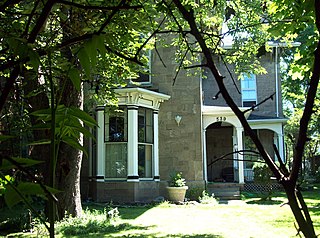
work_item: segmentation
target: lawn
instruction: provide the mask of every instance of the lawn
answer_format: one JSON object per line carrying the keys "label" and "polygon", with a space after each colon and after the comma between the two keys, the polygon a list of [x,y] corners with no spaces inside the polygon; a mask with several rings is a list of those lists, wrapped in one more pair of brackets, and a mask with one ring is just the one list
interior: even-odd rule
{"label": "lawn", "polygon": [[[84,204],[85,211],[85,215],[84,219],[69,219],[56,225],[57,237],[223,237],[230,238],[234,237],[241,238],[257,237],[261,238],[292,237],[296,237],[296,230],[294,226],[294,219],[288,205],[281,206],[285,201],[283,194],[279,193],[274,196],[271,201],[266,202],[261,200],[252,194],[247,194],[243,200],[237,201],[220,202],[215,204],[201,204],[193,202],[183,205],[176,205],[165,202],[154,206],[126,206],[118,207],[119,217],[111,222],[106,222],[106,212],[104,204]],[[320,201],[319,190],[305,193],[306,199],[310,208],[311,213],[318,235],[320,232],[320,211],[319,207]],[[22,235],[23,237],[31,236],[31,233]],[[34,230],[34,237],[40,233]],[[17,233],[12,236],[17,236]]]}

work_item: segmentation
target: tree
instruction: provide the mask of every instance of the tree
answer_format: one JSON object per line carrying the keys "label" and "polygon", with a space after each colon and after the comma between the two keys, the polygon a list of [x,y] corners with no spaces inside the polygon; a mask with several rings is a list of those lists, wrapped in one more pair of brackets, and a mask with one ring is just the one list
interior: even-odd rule
{"label": "tree", "polygon": [[[58,210],[60,219],[67,213],[77,216],[81,216],[81,205],[79,184],[80,180],[80,172],[83,147],[81,139],[81,135],[91,136],[80,123],[78,119],[92,126],[92,121],[78,110],[82,105],[82,83],[88,83],[105,100],[112,98],[113,94],[109,90],[113,85],[121,83],[135,73],[138,65],[143,65],[140,61],[142,52],[147,46],[148,34],[153,25],[139,1],[113,1],[6,1],[0,4],[1,21],[0,44],[1,57],[0,62],[0,76],[4,82],[1,88],[0,107],[1,113],[17,81],[21,78],[24,99],[32,128],[34,142],[30,157],[45,161],[41,172],[46,183],[65,192],[58,194]],[[52,228],[56,212],[51,201],[49,208],[49,212]],[[48,156],[48,144],[50,140],[50,156]]]}

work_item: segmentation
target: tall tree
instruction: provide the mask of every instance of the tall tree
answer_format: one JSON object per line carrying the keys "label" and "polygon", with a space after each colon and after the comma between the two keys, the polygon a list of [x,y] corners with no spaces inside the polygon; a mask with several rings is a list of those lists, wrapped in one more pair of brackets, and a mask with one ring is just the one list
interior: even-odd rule
{"label": "tall tree", "polygon": [[[60,116],[62,105],[68,108],[82,108],[82,82],[88,83],[105,100],[113,96],[109,89],[135,73],[137,65],[141,65],[140,56],[146,45],[146,41],[154,23],[149,18],[139,1],[83,1],[5,1],[0,6],[1,22],[2,29],[0,33],[0,48],[2,56],[0,60],[0,75],[4,81],[0,97],[0,108],[1,112],[17,79],[22,77],[25,92],[25,96],[28,101],[31,122],[33,126],[39,123],[36,117],[42,116],[42,121],[48,120],[39,109],[51,108],[56,114],[55,124],[60,130],[48,130],[59,134],[59,143],[52,148],[58,149],[57,161],[47,155],[48,148],[44,145],[36,145],[32,152],[31,157],[36,157],[42,160],[48,160],[45,165],[52,163],[51,169],[43,169],[43,176],[53,186],[65,191],[59,195],[58,209],[61,219],[66,212],[77,216],[81,214],[80,192],[79,188],[81,161],[81,134],[86,131],[65,126],[67,122]],[[37,141],[50,138],[47,130],[34,130],[34,139]],[[55,176],[51,177],[48,173],[50,170]]]}

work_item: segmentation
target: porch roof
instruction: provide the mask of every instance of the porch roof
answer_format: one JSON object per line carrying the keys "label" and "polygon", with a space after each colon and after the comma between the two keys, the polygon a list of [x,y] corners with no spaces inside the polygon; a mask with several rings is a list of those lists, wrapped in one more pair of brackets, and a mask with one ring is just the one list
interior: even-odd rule
{"label": "porch roof", "polygon": [[[202,115],[223,116],[235,116],[235,114],[230,107],[224,106],[211,106],[203,105],[202,108]],[[250,108],[247,107],[240,107],[238,108],[242,111],[244,111]],[[245,113],[245,117],[248,118],[251,112],[252,111],[248,111]]]}

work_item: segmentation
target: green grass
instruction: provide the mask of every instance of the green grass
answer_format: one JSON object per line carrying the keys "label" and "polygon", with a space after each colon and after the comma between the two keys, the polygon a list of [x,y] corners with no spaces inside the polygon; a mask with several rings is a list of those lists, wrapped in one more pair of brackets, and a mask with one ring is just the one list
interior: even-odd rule
{"label": "green grass", "polygon": [[[165,202],[155,206],[118,207],[120,217],[108,222],[106,218],[106,213],[103,205],[94,205],[84,206],[85,210],[85,216],[81,219],[70,218],[56,225],[57,237],[139,237],[143,238],[150,237],[227,237],[225,238],[242,237],[277,238],[296,237],[296,230],[294,226],[294,219],[288,205],[280,205],[285,203],[286,199],[283,193],[275,193],[270,201],[261,200],[260,194],[246,193],[242,195],[243,201],[221,202],[217,204],[202,204],[176,205]],[[320,211],[319,207],[320,201],[319,190],[304,192],[316,230],[317,234],[320,234]],[[31,236],[31,234],[19,234],[15,233],[14,236]],[[43,227],[38,233],[39,238],[44,233]],[[33,236],[37,236],[36,230]]]}

